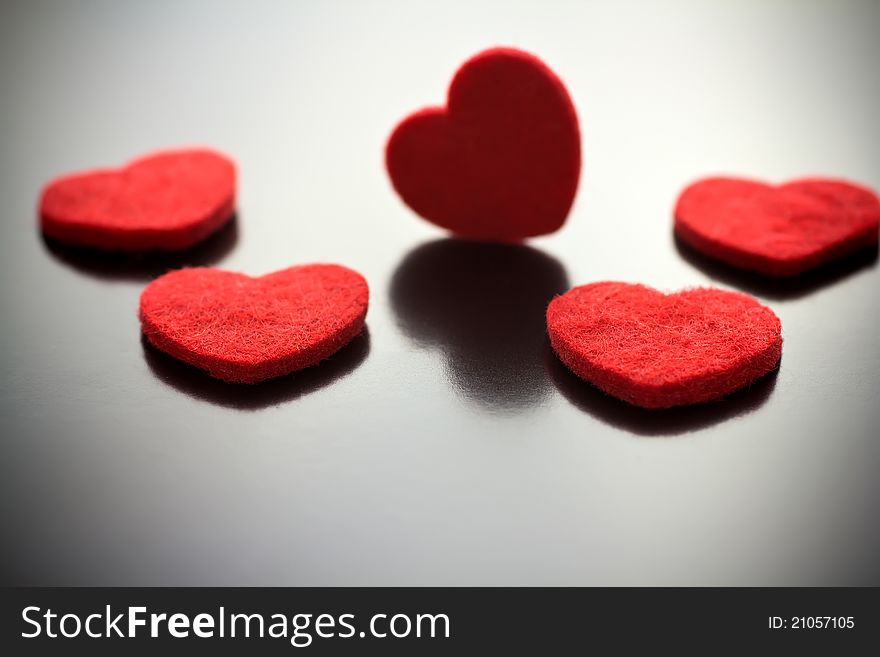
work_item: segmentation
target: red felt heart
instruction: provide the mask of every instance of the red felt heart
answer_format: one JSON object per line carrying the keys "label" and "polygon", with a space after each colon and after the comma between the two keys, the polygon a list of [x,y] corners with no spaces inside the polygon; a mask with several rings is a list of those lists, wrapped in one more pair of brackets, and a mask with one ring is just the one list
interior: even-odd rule
{"label": "red felt heart", "polygon": [[394,129],[386,148],[386,164],[394,188],[405,202],[422,217],[463,237],[504,241],[514,241],[555,231],[563,224],[574,200],[580,169],[580,140],[576,111],[562,82],[545,64],[531,54],[508,48],[496,48],[482,52],[464,63],[455,75],[449,88],[447,107],[430,107],[408,116]]}
{"label": "red felt heart", "polygon": [[187,248],[204,239],[233,217],[235,198],[235,167],[230,159],[215,152],[199,149],[160,152],[135,160],[119,169],[102,169],[64,176],[49,183],[43,190],[40,205],[41,227],[46,236],[68,243],[102,249],[126,251],[175,250]]}
{"label": "red felt heart", "polygon": [[770,275],[785,276],[797,274],[865,247],[877,244],[880,225],[880,201],[871,190],[847,182],[821,179],[806,179],[775,186],[742,179],[712,178],[693,183],[679,197],[675,211],[675,231],[683,241],[700,251],[732,265]]}
{"label": "red felt heart", "polygon": [[745,294],[714,289],[692,289],[667,295],[646,286],[614,282],[599,282],[575,288],[551,301],[547,313],[548,332],[553,349],[568,368],[607,393],[637,406],[653,409],[698,403],[718,399],[748,384],[772,370],[780,360],[782,345],[780,321],[772,311]]}
{"label": "red felt heart", "polygon": [[257,278],[233,272],[207,268],[184,269],[171,272],[155,280],[141,293],[140,316],[144,335],[154,346],[176,358],[205,370],[212,376],[229,382],[254,383],[308,367],[333,354],[355,337],[363,327],[368,304],[368,285],[359,273],[338,265],[317,264],[293,267]]}

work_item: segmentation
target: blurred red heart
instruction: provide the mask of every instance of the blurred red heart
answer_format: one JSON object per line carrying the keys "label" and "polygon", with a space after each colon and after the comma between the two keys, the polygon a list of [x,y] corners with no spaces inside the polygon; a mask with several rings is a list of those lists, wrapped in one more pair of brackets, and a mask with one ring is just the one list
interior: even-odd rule
{"label": "blurred red heart", "polygon": [[759,182],[738,179],[714,178],[692,183],[679,197],[675,211],[675,231],[683,241],[699,251],[732,265],[770,275],[783,276],[794,275],[863,248],[877,244],[880,227],[880,201],[872,191],[854,184],[835,180],[807,179],[790,182],[776,187]]}
{"label": "blurred red heart", "polygon": [[233,162],[223,155],[202,149],[159,152],[136,160],[119,169],[101,169],[65,176],[51,182],[44,188],[40,203],[41,226],[45,235],[67,243],[109,250],[136,251],[185,249],[204,239],[232,218],[234,212],[236,175]]}
{"label": "blurred red heart", "polygon": [[369,296],[367,283],[359,273],[338,265],[316,264],[293,267],[257,278],[233,272],[207,268],[182,269],[168,273],[152,282],[141,294],[140,315],[144,335],[155,347],[180,360],[205,370],[212,376],[230,382],[253,383],[280,376],[315,364],[336,352],[354,338],[363,328]]}
{"label": "blurred red heart", "polygon": [[611,395],[637,406],[654,409],[699,403],[719,399],[770,372],[780,360],[782,347],[781,324],[774,312],[746,294],[715,289],[691,289],[673,294],[666,294],[642,285],[613,282],[599,282],[575,288],[551,301],[547,313],[547,324],[552,347],[564,364],[576,374]]}
{"label": "blurred red heart", "polygon": [[386,148],[386,165],[394,188],[409,207],[424,218],[463,237],[510,242],[555,231],[564,223],[575,197],[580,169],[580,139],[576,111],[562,82],[542,61],[527,53],[507,48],[496,48],[482,52],[464,63],[455,75],[449,89],[447,106],[422,109],[403,120],[393,131]]}

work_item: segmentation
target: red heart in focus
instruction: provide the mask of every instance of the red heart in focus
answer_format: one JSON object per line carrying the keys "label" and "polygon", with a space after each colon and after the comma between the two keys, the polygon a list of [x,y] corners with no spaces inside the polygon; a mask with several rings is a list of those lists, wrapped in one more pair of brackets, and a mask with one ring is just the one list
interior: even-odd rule
{"label": "red heart in focus", "polygon": [[463,237],[510,242],[555,231],[564,223],[575,197],[580,169],[580,138],[576,111],[562,81],[541,61],[529,53],[507,48],[496,48],[482,52],[464,63],[455,75],[449,88],[447,106],[426,108],[407,117],[394,129],[386,148],[386,165],[394,188],[409,207],[424,218]]}
{"label": "red heart in focus", "polygon": [[714,178],[692,183],[679,197],[675,211],[675,231],[685,243],[702,252],[734,266],[776,276],[794,275],[866,247],[877,245],[880,226],[880,199],[869,189],[843,181],[820,179],[804,179],[777,186],[742,179]]}
{"label": "red heart in focus", "polygon": [[772,311],[746,294],[705,288],[666,294],[642,285],[613,282],[599,282],[575,288],[553,300],[547,309],[547,324],[552,347],[564,364],[576,374],[611,395],[637,406],[654,409],[699,403],[718,399],[745,386],[774,369],[781,358],[782,342],[780,321]]}
{"label": "red heart in focus", "polygon": [[51,182],[44,188],[40,203],[41,226],[45,235],[66,243],[103,249],[125,251],[176,250],[188,248],[204,239],[232,218],[234,211],[236,176],[234,163],[224,155],[202,149],[161,152],[135,160],[119,169],[101,169],[65,176]]}
{"label": "red heart in focus", "polygon": [[233,272],[207,268],[182,269],[165,274],[151,283],[141,294],[140,317],[144,334],[155,347],[180,360],[205,370],[212,376],[229,382],[254,383],[286,374],[315,364],[336,352],[354,338],[363,328],[369,297],[367,282],[357,272],[338,265],[317,264],[293,267],[257,278]]}

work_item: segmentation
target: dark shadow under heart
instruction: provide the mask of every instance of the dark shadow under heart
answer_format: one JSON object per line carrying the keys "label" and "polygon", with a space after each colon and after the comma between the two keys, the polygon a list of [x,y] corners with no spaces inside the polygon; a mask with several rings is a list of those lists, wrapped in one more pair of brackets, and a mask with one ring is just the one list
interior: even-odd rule
{"label": "dark shadow under heart", "polygon": [[777,300],[795,299],[839,282],[862,270],[874,268],[878,259],[878,246],[866,248],[798,275],[789,277],[774,277],[739,269],[703,254],[681,240],[674,232],[673,238],[677,252],[684,260],[704,273],[715,281],[732,286],[756,296]]}
{"label": "dark shadow under heart", "polygon": [[145,361],[156,378],[191,397],[219,405],[242,410],[257,410],[291,401],[326,387],[348,375],[364,362],[370,352],[370,336],[366,325],[362,332],[347,345],[331,356],[316,365],[291,374],[257,384],[241,384],[227,383],[211,377],[200,369],[182,362],[158,350],[142,336],[142,343]]}
{"label": "dark shadow under heart", "polygon": [[105,251],[97,249],[66,244],[40,234],[42,243],[46,251],[56,259],[77,271],[101,280],[116,280],[149,281],[171,270],[187,266],[211,266],[230,253],[235,247],[239,238],[238,218],[236,214],[223,227],[200,243],[188,249],[173,252],[155,251],[136,253]]}
{"label": "dark shadow under heart", "polygon": [[560,361],[550,346],[549,342],[545,342],[545,360],[547,369],[554,384],[561,394],[577,408],[614,427],[642,436],[672,436],[697,431],[757,410],[770,398],[776,384],[779,366],[747,387],[740,390],[719,401],[677,408],[658,410],[643,409],[624,402],[608,395],[590,383],[576,376]]}

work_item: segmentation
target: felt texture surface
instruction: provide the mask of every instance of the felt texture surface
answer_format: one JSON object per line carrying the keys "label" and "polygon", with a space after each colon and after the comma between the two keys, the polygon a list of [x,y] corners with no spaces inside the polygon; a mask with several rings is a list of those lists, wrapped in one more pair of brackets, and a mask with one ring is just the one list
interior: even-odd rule
{"label": "felt texture surface", "polygon": [[781,324],[774,312],[746,294],[707,288],[688,289],[674,294],[666,294],[642,285],[613,282],[599,282],[574,288],[550,303],[547,312],[547,325],[552,347],[563,363],[576,374],[611,395],[634,405],[650,409],[668,408],[717,400],[749,384],[774,369],[781,358],[782,343]]}
{"label": "felt texture surface", "polygon": [[218,153],[201,148],[159,152],[137,159],[118,169],[99,169],[69,175],[53,180],[43,189],[39,207],[41,227],[46,236],[66,243],[114,251],[168,251],[186,249],[203,240],[234,217],[236,173],[232,160]]}
{"label": "felt texture surface", "polygon": [[877,244],[880,227],[880,201],[871,190],[848,182],[815,178],[794,181],[778,186],[748,180],[728,178],[711,178],[696,182],[685,189],[677,201],[675,212],[675,231],[683,241],[701,252],[734,266],[773,276],[795,275],[858,250]]}
{"label": "felt texture surface", "polygon": [[404,202],[420,216],[462,237],[510,242],[553,232],[563,224],[574,200],[580,172],[580,137],[576,111],[564,85],[551,69],[531,54],[508,48],[495,48],[479,53],[462,65],[449,85],[447,107],[429,107],[406,117],[394,130],[386,146],[386,166],[393,186]]}
{"label": "felt texture surface", "polygon": [[153,281],[141,294],[140,315],[144,336],[157,348],[178,359],[207,371],[212,376],[228,382],[255,383],[309,367],[330,356],[352,340],[363,329],[369,294],[366,280],[353,270],[334,264],[313,264],[293,267],[256,278],[239,273],[207,268],[184,269],[171,272]]}

